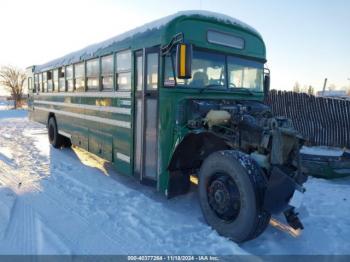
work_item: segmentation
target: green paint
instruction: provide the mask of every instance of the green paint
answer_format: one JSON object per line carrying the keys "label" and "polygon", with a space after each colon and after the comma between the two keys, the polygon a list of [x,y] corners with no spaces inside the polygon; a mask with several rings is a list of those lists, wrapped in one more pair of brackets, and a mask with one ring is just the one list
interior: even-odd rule
{"label": "green paint", "polygon": [[[132,50],[131,84],[132,82],[131,98],[107,98],[91,97],[35,96],[35,100],[40,100],[88,105],[95,105],[114,106],[126,108],[131,108],[131,115],[119,114],[59,106],[39,105],[42,107],[93,116],[129,122],[134,126],[134,93],[136,86],[135,77],[134,52],[146,48],[168,44],[175,34],[183,33],[185,41],[201,48],[258,61],[265,62],[266,49],[262,38],[253,31],[234,25],[217,21],[215,18],[207,18],[196,15],[190,16],[181,16],[174,19],[164,26],[131,36],[106,48],[101,48],[92,56],[79,58],[84,62],[88,59],[96,58],[128,49]],[[211,90],[201,93],[192,89],[167,88],[163,87],[163,75],[164,59],[161,57],[159,69],[159,113],[158,154],[160,171],[157,189],[165,194],[168,186],[169,176],[167,167],[177,145],[189,131],[184,127],[185,123],[175,123],[179,105],[187,99],[199,98],[204,99],[235,99],[262,100],[264,95],[260,92],[250,96],[244,93],[222,92]],[[113,162],[120,174],[133,175],[134,143],[134,133],[132,128],[123,128],[81,119],[57,115],[57,121],[60,129],[72,134],[72,142],[108,160]],[[237,49],[209,43],[206,38],[208,29],[229,33],[244,39],[245,45],[244,49]],[[36,110],[31,113],[33,120],[46,124],[48,113]],[[130,164],[117,158],[118,152],[130,157]],[[117,89],[115,73],[113,77],[114,88]]]}

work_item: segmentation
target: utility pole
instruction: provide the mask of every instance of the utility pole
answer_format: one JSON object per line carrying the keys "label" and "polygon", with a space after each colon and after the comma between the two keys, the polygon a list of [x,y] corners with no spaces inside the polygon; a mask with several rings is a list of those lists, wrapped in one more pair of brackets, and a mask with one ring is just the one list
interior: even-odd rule
{"label": "utility pole", "polygon": [[325,90],[327,83],[327,78],[325,78],[323,88],[322,96],[324,96]]}

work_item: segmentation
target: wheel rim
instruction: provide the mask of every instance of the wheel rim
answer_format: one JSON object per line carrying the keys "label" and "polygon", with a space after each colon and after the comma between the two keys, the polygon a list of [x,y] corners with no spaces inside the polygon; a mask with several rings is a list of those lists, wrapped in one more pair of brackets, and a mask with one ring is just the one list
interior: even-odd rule
{"label": "wheel rim", "polygon": [[49,125],[49,130],[48,130],[50,143],[51,142],[54,140],[54,129],[53,125]]}
{"label": "wheel rim", "polygon": [[215,174],[208,185],[208,202],[210,207],[215,213],[219,218],[227,222],[231,222],[235,220],[239,213],[241,205],[240,202],[240,196],[238,188],[236,184],[229,175],[223,174]]}

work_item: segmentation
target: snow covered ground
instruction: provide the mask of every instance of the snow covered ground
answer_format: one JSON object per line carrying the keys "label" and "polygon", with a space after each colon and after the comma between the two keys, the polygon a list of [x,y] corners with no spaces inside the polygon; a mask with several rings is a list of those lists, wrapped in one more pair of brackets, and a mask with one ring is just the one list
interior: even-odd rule
{"label": "snow covered ground", "polygon": [[168,200],[150,188],[139,184],[133,179],[117,175],[108,163],[84,151],[75,148],[56,150],[49,146],[45,126],[27,120],[27,113],[22,110],[0,110],[0,254],[215,254],[219,255],[230,254],[350,254],[350,179],[342,179],[330,181],[312,178],[306,184],[307,191],[300,212],[305,229],[299,237],[295,238],[270,226],[262,236],[255,240],[239,245],[221,237],[204,222],[198,203],[195,189],[187,195]]}
{"label": "snow covered ground", "polygon": [[11,109],[13,106],[13,101],[4,100],[0,100],[0,110],[4,110]]}

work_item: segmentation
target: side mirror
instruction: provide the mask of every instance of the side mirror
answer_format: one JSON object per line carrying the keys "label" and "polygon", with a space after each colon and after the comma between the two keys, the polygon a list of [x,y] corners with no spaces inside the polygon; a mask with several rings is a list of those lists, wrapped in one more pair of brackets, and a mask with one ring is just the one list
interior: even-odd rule
{"label": "side mirror", "polygon": [[270,89],[270,71],[269,69],[265,69],[264,72],[264,93],[265,97],[267,97]]}
{"label": "side mirror", "polygon": [[176,70],[177,78],[182,79],[188,79],[192,78],[192,74],[191,76],[192,71],[191,67],[192,63],[192,45],[190,44],[181,43],[177,45],[176,56]]}

